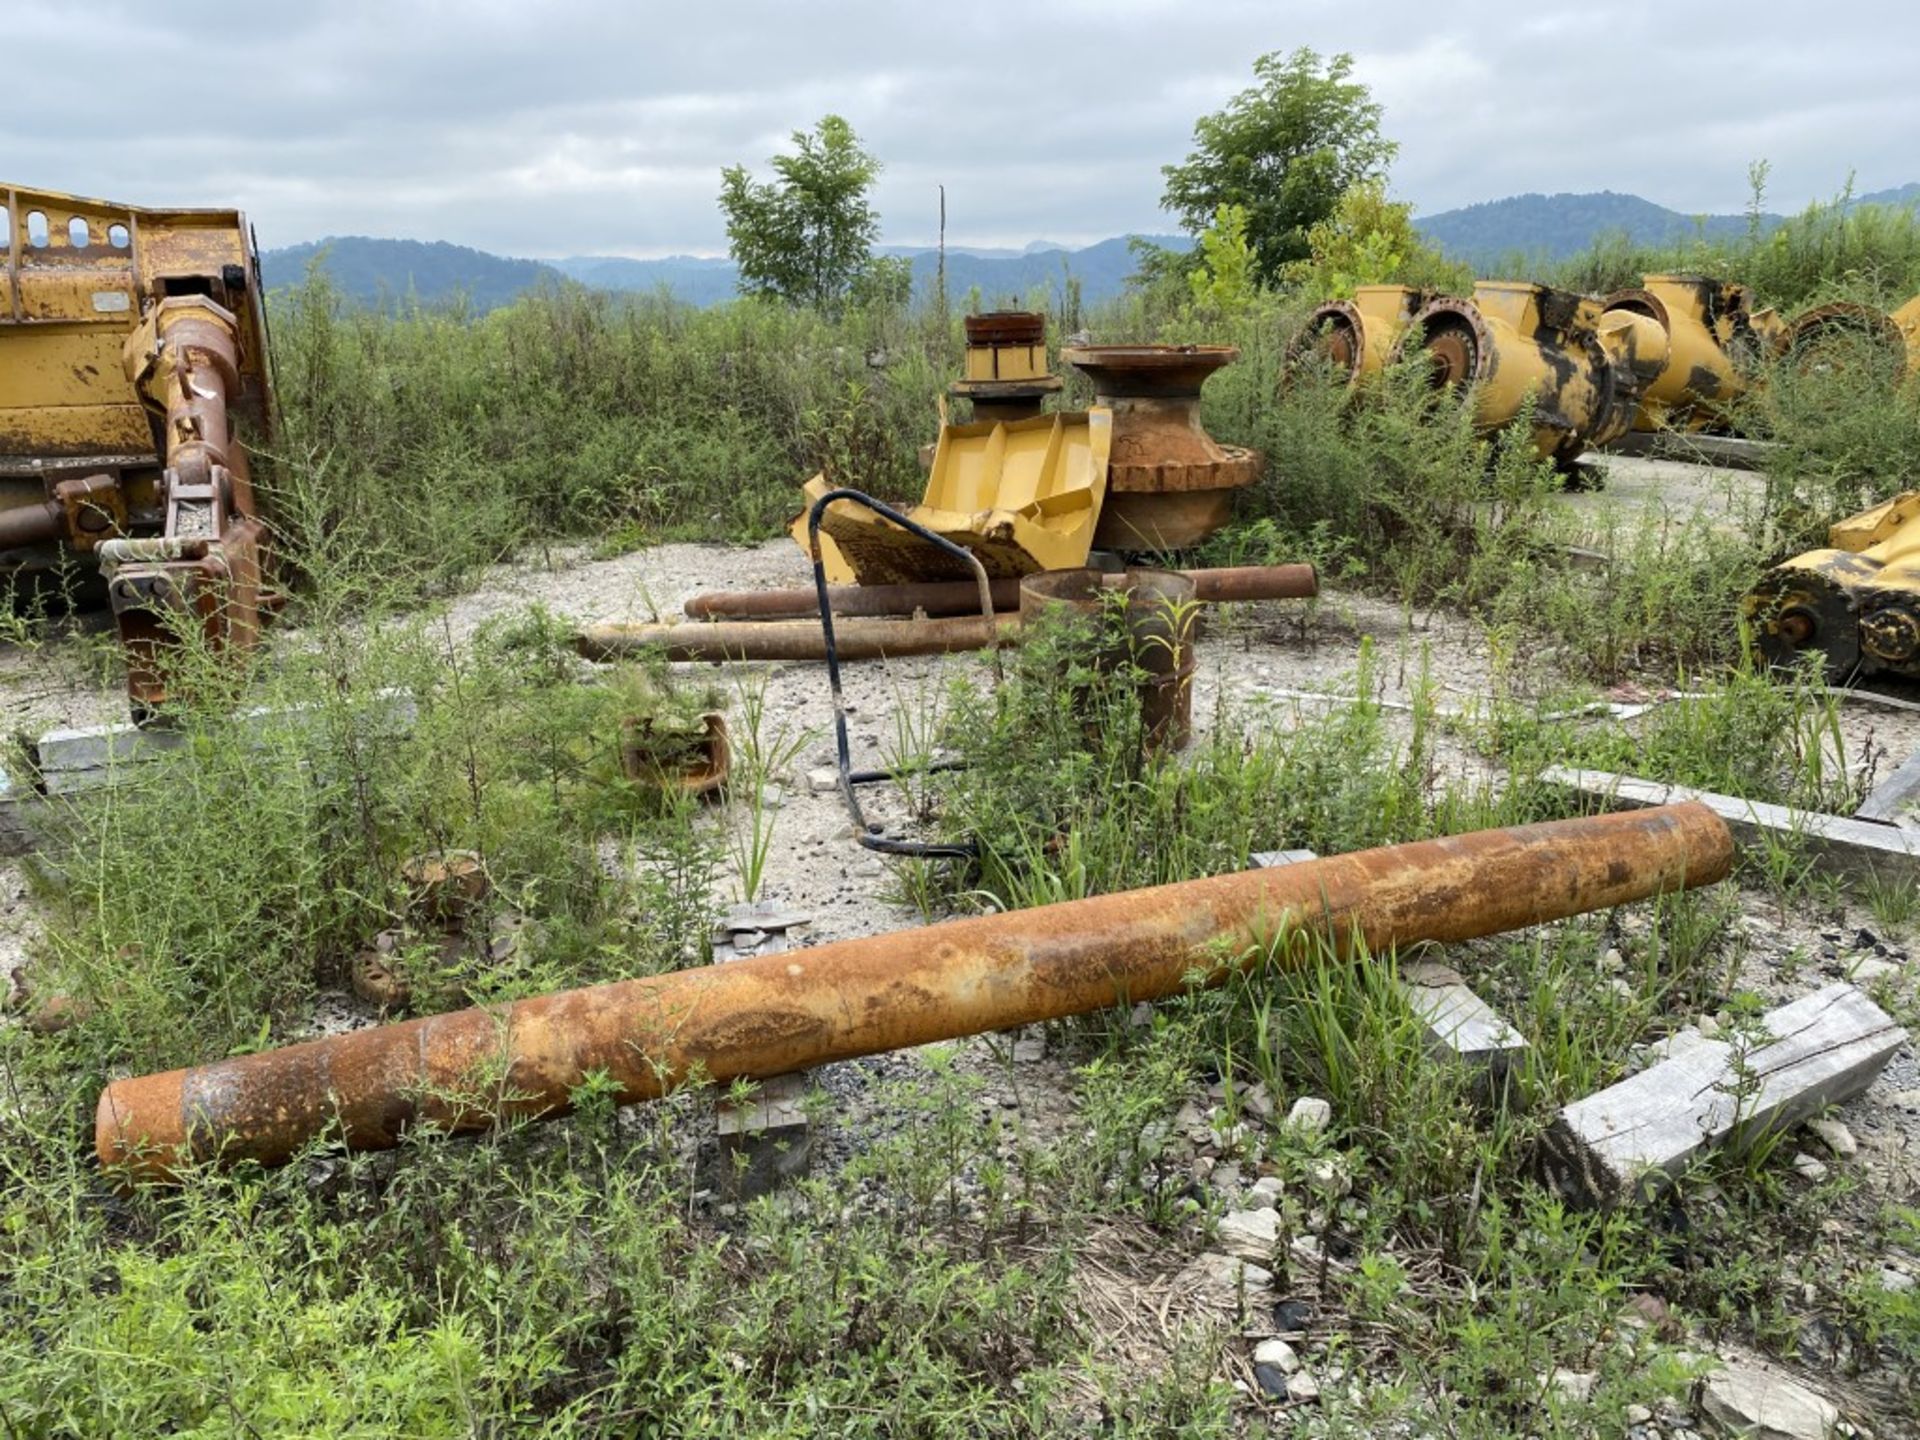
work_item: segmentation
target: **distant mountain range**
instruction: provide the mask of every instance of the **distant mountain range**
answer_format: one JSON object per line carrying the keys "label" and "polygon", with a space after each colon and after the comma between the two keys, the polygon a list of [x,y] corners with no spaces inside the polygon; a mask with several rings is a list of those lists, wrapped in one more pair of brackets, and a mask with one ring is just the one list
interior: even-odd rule
{"label": "distant mountain range", "polygon": [[[652,259],[588,256],[542,261],[505,258],[448,243],[341,237],[264,252],[261,261],[269,290],[300,283],[317,257],[336,286],[353,300],[388,307],[414,299],[434,305],[462,297],[477,310],[493,309],[540,283],[571,279],[596,289],[625,292],[665,291],[683,302],[707,307],[737,294],[737,272],[731,260],[686,255]],[[1039,241],[1020,250],[949,246],[946,257],[947,293],[957,301],[977,287],[985,305],[1021,303],[1037,288],[1059,295],[1069,278],[1079,281],[1083,302],[1093,303],[1119,295],[1135,266],[1127,236],[1076,249]],[[917,292],[931,294],[937,282],[938,253],[931,247],[886,246],[880,251],[911,260]],[[1179,234],[1144,237],[1161,245],[1185,250],[1192,240]]]}
{"label": "distant mountain range", "polygon": [[[444,242],[342,237],[267,251],[261,259],[269,289],[299,283],[318,258],[342,292],[363,304],[392,306],[411,298],[435,305],[461,298],[477,310],[490,310],[541,284],[571,279],[593,288],[621,292],[665,292],[684,302],[707,307],[737,294],[737,271],[728,259],[688,256],[645,259],[586,256],[547,261],[506,258]],[[1732,238],[1747,233],[1746,215],[1686,215],[1630,194],[1601,192],[1584,194],[1525,194],[1416,219],[1421,234],[1447,252],[1480,268],[1565,259],[1610,234],[1648,245],[1672,244],[1703,232],[1710,238]],[[957,301],[976,288],[987,306],[1022,303],[1036,289],[1058,296],[1070,278],[1079,282],[1083,302],[1094,303],[1119,295],[1135,265],[1127,236],[1076,249],[1038,240],[1022,249],[949,246],[946,259],[948,294]],[[938,258],[932,247],[882,246],[880,252],[910,259],[917,293],[925,296],[935,288]],[[1855,198],[1854,204],[1920,205],[1920,182]],[[1187,249],[1192,240],[1179,234],[1142,237],[1169,248]],[[1763,232],[1783,222],[1779,215],[1760,216]]]}
{"label": "distant mountain range", "polygon": [[[1533,193],[1486,202],[1417,219],[1414,224],[1428,240],[1454,256],[1482,268],[1514,260],[1561,260],[1580,252],[1604,236],[1623,235],[1635,243],[1649,245],[1671,244],[1702,234],[1711,239],[1739,238],[1749,231],[1747,215],[1686,215],[1630,194],[1598,193],[1545,195]],[[1920,182],[1855,198],[1852,204],[1912,205],[1920,201]],[[1764,212],[1758,219],[1763,233],[1782,223],[1782,216]]]}

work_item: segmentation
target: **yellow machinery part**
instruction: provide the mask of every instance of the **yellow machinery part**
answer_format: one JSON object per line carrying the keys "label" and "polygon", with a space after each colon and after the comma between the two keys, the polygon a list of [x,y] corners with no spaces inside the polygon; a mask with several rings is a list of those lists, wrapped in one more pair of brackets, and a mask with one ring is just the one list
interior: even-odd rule
{"label": "yellow machinery part", "polygon": [[1645,384],[1632,428],[1647,431],[1669,428],[1698,431],[1727,425],[1733,403],[1752,385],[1760,360],[1784,343],[1786,328],[1771,311],[1753,311],[1747,287],[1699,276],[1647,275],[1641,288],[1617,292],[1603,300],[1604,324],[1627,324],[1619,316],[1636,316],[1657,326],[1666,339],[1664,361]]}
{"label": "yellow machinery part", "polygon": [[[1085,412],[1061,412],[1018,421],[942,425],[923,503],[905,512],[909,518],[975,553],[991,575],[1006,577],[1085,564],[1105,493],[1112,432],[1112,412],[1097,406]],[[830,581],[877,584],[966,577],[953,560],[885,519],[852,504],[830,506],[821,524],[823,561]],[[805,486],[810,508],[831,487],[818,475]],[[791,527],[803,550],[808,543],[805,511]]]}
{"label": "yellow machinery part", "polygon": [[239,211],[138,208],[15,186],[0,191],[0,563],[16,570],[51,562],[55,542],[100,556],[129,662],[129,688],[138,716],[167,698],[163,654],[186,621],[217,647],[250,645],[257,635],[265,527],[255,514],[246,452],[234,437],[235,421],[259,441],[268,437],[272,412],[263,305],[252,235]]}
{"label": "yellow machinery part", "polygon": [[1906,348],[1907,374],[1912,375],[1920,372],[1920,296],[1915,296],[1891,314],[1891,318],[1902,334]]}
{"label": "yellow machinery part", "polygon": [[1323,302],[1312,314],[1291,358],[1296,363],[1310,353],[1320,355],[1346,376],[1350,387],[1357,387],[1377,376],[1385,368],[1412,320],[1434,297],[1431,292],[1400,285],[1357,286],[1352,299]]}
{"label": "yellow machinery part", "polygon": [[1401,348],[1414,347],[1426,352],[1436,387],[1457,387],[1473,396],[1476,429],[1488,434],[1513,422],[1531,396],[1534,404],[1533,441],[1539,457],[1571,462],[1586,447],[1621,434],[1631,421],[1639,396],[1636,338],[1627,334],[1614,342],[1628,363],[1617,366],[1598,329],[1602,311],[1594,299],[1526,282],[1484,281],[1475,285],[1471,300],[1443,296],[1424,307],[1402,339]]}
{"label": "yellow machinery part", "polygon": [[1821,654],[1829,676],[1838,684],[1860,674],[1887,673],[1920,679],[1920,492],[1907,492],[1839,522],[1829,529],[1829,547],[1805,553],[1769,571],[1747,600],[1747,608],[1761,652],[1775,664],[1790,663],[1805,654]]}

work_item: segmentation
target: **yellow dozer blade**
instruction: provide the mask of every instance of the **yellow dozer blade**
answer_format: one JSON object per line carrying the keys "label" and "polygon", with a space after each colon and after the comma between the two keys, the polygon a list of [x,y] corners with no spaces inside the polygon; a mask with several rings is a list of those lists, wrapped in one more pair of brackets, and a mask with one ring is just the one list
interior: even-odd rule
{"label": "yellow dozer blade", "polygon": [[[923,503],[905,512],[910,519],[975,553],[991,576],[1012,576],[1085,565],[1104,496],[1112,430],[1112,411],[1099,407],[1083,412],[1065,412],[1014,421],[942,426]],[[847,502],[831,506],[822,519],[822,556],[830,582],[880,584],[969,577],[970,570],[893,523]],[[804,486],[810,505],[830,490],[825,478],[817,475]],[[791,529],[803,549],[807,547],[807,514],[804,510]]]}

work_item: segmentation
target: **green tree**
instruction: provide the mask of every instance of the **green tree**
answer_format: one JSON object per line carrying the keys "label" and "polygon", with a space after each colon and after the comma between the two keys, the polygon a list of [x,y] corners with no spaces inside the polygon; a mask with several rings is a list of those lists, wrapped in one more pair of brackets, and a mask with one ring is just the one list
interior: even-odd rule
{"label": "green tree", "polygon": [[1286,265],[1283,277],[1315,298],[1349,298],[1357,286],[1392,282],[1462,294],[1472,286],[1472,268],[1451,261],[1423,240],[1413,224],[1410,204],[1388,200],[1384,181],[1369,179],[1354,184],[1340,198],[1333,212],[1308,231],[1308,258]]}
{"label": "green tree", "polygon": [[719,203],[726,217],[731,252],[740,272],[740,288],[744,293],[777,297],[791,303],[837,312],[857,290],[885,293],[897,288],[896,276],[876,276],[864,287],[862,282],[874,265],[872,246],[878,232],[878,218],[867,197],[883,166],[863,148],[851,126],[840,116],[828,114],[810,132],[797,131],[791,136],[796,152],[771,158],[776,179],[758,183],[743,165],[725,168]]}
{"label": "green tree", "polygon": [[1194,303],[1228,317],[1239,314],[1249,306],[1256,292],[1253,279],[1253,252],[1247,237],[1247,215],[1243,206],[1223,205],[1218,209],[1214,223],[1198,237],[1199,263],[1186,273]]}
{"label": "green tree", "polygon": [[1211,226],[1223,204],[1244,207],[1257,279],[1274,281],[1286,264],[1308,257],[1310,229],[1333,213],[1342,194],[1356,182],[1383,177],[1397,147],[1380,134],[1381,108],[1364,85],[1350,78],[1354,60],[1344,52],[1326,60],[1310,48],[1300,48],[1287,57],[1275,52],[1260,57],[1253,66],[1259,83],[1236,96],[1224,109],[1195,123],[1194,150],[1182,164],[1162,167],[1166,183],[1162,204],[1195,236]]}

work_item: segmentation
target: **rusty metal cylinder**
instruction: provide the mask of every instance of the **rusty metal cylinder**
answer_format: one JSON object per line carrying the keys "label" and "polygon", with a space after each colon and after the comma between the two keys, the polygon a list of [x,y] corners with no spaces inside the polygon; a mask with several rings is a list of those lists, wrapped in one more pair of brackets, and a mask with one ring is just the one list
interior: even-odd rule
{"label": "rusty metal cylinder", "polygon": [[[587,627],[574,640],[575,651],[588,660],[609,661],[657,649],[669,660],[719,663],[734,660],[769,660],[824,661],[826,654],[824,633],[818,621],[744,621]],[[869,619],[835,624],[836,651],[841,660],[902,657],[976,650],[1018,641],[1018,615],[997,616],[991,620],[975,615],[937,620]]]}
{"label": "rusty metal cylinder", "polygon": [[1300,964],[1313,954],[1310,937],[1323,934],[1341,955],[1481,937],[1724,879],[1734,855],[1728,827],[1704,805],[1690,804],[1474,833],[834,943],[388,1025],[107,1085],[96,1106],[96,1144],[101,1160],[140,1178],[166,1179],[182,1161],[282,1161],[329,1132],[356,1149],[390,1148],[415,1124],[474,1132],[505,1118],[558,1116],[589,1073],[605,1072],[623,1103],[656,1098],[696,1075],[718,1082],[788,1073],[840,1060],[1167,997],[1261,963]]}
{"label": "rusty metal cylinder", "polygon": [[64,507],[50,500],[0,510],[0,550],[40,544],[62,538],[66,531]]}
{"label": "rusty metal cylinder", "polygon": [[1090,638],[1092,666],[1103,672],[1130,665],[1141,672],[1140,695],[1142,728],[1147,748],[1179,750],[1187,744],[1191,734],[1191,699],[1197,607],[1194,580],[1177,572],[1142,567],[1116,573],[1087,569],[1054,571],[1024,577],[1020,591],[1020,614],[1024,627],[1059,619],[1100,626],[1107,607],[1116,605],[1120,614],[1111,639],[1097,633]]}
{"label": "rusty metal cylinder", "polygon": [[[936,581],[908,584],[833,586],[828,591],[836,622],[842,616],[909,616],[919,612],[931,617],[971,615],[979,611],[979,588],[973,581]],[[1195,598],[1204,603],[1230,603],[1315,597],[1318,593],[1316,569],[1306,563],[1190,570],[1181,572],[1195,583]],[[811,587],[791,587],[768,590],[711,592],[689,598],[683,612],[691,619],[738,618],[800,618],[818,615],[817,592]],[[1000,577],[990,581],[995,611],[1014,611],[1020,603],[1021,577]]]}

